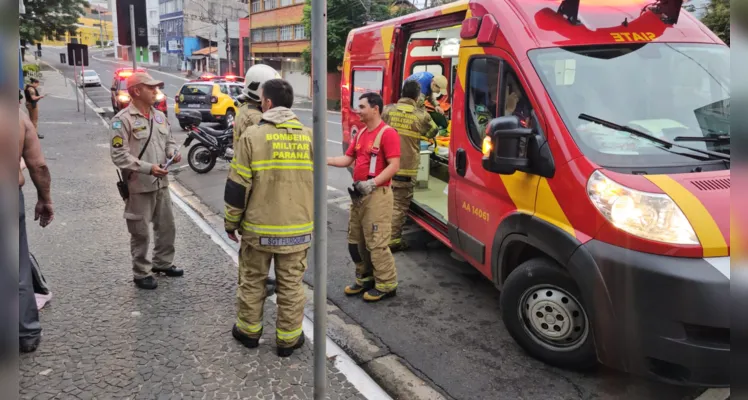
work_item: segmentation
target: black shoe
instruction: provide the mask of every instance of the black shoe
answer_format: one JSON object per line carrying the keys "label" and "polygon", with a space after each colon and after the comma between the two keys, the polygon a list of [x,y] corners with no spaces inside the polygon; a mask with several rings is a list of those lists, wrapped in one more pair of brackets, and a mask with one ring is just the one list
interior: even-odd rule
{"label": "black shoe", "polygon": [[142,289],[152,290],[157,288],[158,287],[158,283],[154,277],[152,276],[146,276],[148,277],[140,278],[134,278],[134,282],[136,286]]}
{"label": "black shoe", "polygon": [[165,268],[159,268],[153,267],[152,270],[153,273],[162,273],[170,277],[180,277],[184,275],[184,271],[183,270],[176,267],[176,266],[172,265],[171,267]]}
{"label": "black shoe", "polygon": [[305,342],[305,337],[303,333],[303,331],[297,342],[294,346],[290,347],[278,347],[277,350],[277,355],[280,357],[288,357],[292,355],[294,351],[295,350],[301,348]]}
{"label": "black shoe", "polygon": [[[259,338],[252,338],[243,333],[235,324],[232,329],[232,336],[246,347],[251,349],[252,348],[257,348],[259,345]],[[261,336],[262,331],[261,329],[260,334]]]}
{"label": "black shoe", "polygon": [[38,338],[27,340],[20,340],[19,344],[19,348],[20,352],[25,353],[30,353],[36,351],[40,343],[41,339],[41,337],[36,337]]}
{"label": "black shoe", "polygon": [[39,139],[44,139],[44,135],[43,134],[39,134],[37,135]]}
{"label": "black shoe", "polygon": [[275,279],[267,278],[266,283],[266,297],[269,297],[275,294],[277,285]]}

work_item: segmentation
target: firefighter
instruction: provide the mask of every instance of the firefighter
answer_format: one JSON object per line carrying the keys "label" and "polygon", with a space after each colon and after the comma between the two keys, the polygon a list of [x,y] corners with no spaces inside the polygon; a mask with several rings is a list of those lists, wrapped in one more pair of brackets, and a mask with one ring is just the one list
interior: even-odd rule
{"label": "firefighter", "polygon": [[233,130],[233,148],[236,149],[238,141],[241,135],[248,127],[258,124],[262,117],[262,112],[260,104],[260,88],[267,80],[280,78],[280,74],[270,66],[262,64],[257,64],[249,68],[245,76],[245,85],[242,95],[238,97],[236,103],[240,103]]}
{"label": "firefighter", "polygon": [[311,243],[313,228],[313,214],[312,131],[301,124],[290,108],[293,103],[293,91],[289,83],[280,79],[270,79],[261,86],[260,101],[263,112],[262,119],[257,125],[249,127],[240,138],[225,187],[225,229],[230,239],[238,243],[237,230],[241,233],[241,247],[239,259],[239,285],[237,293],[237,319],[232,331],[233,337],[250,349],[257,347],[263,331],[263,308],[266,295],[266,282],[271,262],[274,261],[277,283],[277,304],[276,339],[278,356],[288,357],[305,342],[302,330],[303,313],[306,300],[302,280],[307,264],[307,253]]}
{"label": "firefighter", "polygon": [[[269,66],[264,64],[257,64],[249,68],[245,76],[245,86],[242,93],[235,102],[238,107],[238,114],[235,120],[233,130],[233,145],[232,149],[236,150],[239,139],[244,131],[251,126],[258,124],[262,118],[262,111],[260,103],[260,87],[267,81],[271,79],[279,79],[280,75],[276,70]],[[276,281],[269,276],[266,283],[268,296],[272,295],[275,290]]]}
{"label": "firefighter", "polygon": [[365,127],[351,142],[345,155],[327,158],[327,165],[344,168],[354,164],[353,176],[354,182],[353,189],[349,189],[353,201],[351,206],[348,237],[349,251],[356,266],[356,278],[355,283],[345,288],[345,294],[351,296],[365,292],[363,298],[367,302],[374,302],[396,295],[397,277],[394,258],[388,245],[390,237],[393,207],[393,195],[390,187],[392,178],[400,168],[400,141],[397,131],[382,121],[381,112],[383,105],[382,97],[378,93],[370,92],[360,96],[357,111]]}
{"label": "firefighter", "polygon": [[394,202],[394,207],[392,217],[392,231],[389,246],[393,252],[406,249],[407,245],[402,239],[402,230],[413,195],[415,184],[415,179],[419,168],[420,154],[420,137],[424,136],[430,139],[436,136],[439,130],[429,114],[423,109],[416,106],[421,90],[418,80],[408,80],[403,84],[402,97],[397,103],[389,105],[384,109],[382,118],[384,122],[396,129],[400,137],[401,156],[400,161],[400,169],[393,178],[392,186]]}

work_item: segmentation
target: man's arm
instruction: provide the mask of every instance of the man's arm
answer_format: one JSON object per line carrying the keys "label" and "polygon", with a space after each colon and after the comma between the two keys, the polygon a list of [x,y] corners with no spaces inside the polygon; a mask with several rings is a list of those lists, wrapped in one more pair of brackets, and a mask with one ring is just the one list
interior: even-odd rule
{"label": "man's arm", "polygon": [[387,131],[383,134],[381,146],[383,156],[386,157],[387,165],[383,171],[373,179],[377,186],[378,186],[392,179],[400,168],[400,158],[401,154],[400,139],[397,131],[393,128],[387,128]]}
{"label": "man's arm", "polygon": [[327,158],[327,166],[342,167],[340,168],[349,167],[353,163],[354,159],[353,157],[346,155],[342,155],[344,156],[330,157]]}
{"label": "man's arm", "polygon": [[52,203],[50,190],[51,188],[51,176],[42,152],[39,139],[37,135],[34,127],[27,114],[23,112],[19,112],[22,132],[24,136],[24,144],[22,156],[28,170],[31,178],[37,190],[39,201],[48,204]]}
{"label": "man's arm", "polygon": [[110,152],[112,160],[116,167],[125,170],[147,174],[151,174],[153,164],[147,162],[139,159],[130,153],[129,136],[126,131],[125,122],[115,116],[112,120],[110,134]]}
{"label": "man's arm", "polygon": [[424,136],[430,139],[434,138],[439,132],[439,128],[432,118],[429,113],[423,112],[421,131]]}
{"label": "man's arm", "polygon": [[[234,232],[239,229],[241,221],[247,206],[251,192],[252,186],[251,154],[252,150],[249,136],[245,135],[241,137],[235,150],[235,156],[231,163],[224,194],[225,210],[224,220],[225,228],[232,240],[236,240]],[[259,129],[253,126],[248,129]]]}
{"label": "man's arm", "polygon": [[165,147],[166,153],[167,158],[171,158],[178,149],[179,147],[176,141],[173,136],[170,123],[166,117],[164,116],[165,121],[169,132],[168,135],[167,142]]}

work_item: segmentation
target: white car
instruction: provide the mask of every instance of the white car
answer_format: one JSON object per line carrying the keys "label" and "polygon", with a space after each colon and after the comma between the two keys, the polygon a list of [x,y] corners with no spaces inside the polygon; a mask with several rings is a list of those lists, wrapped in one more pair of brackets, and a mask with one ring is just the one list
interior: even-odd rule
{"label": "white car", "polygon": [[101,81],[99,75],[93,70],[86,70],[81,72],[79,76],[79,86],[83,87],[91,85],[97,86],[101,86]]}

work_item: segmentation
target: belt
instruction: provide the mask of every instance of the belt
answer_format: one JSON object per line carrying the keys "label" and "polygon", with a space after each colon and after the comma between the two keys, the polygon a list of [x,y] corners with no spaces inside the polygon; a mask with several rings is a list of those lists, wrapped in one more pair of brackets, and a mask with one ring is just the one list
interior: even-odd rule
{"label": "belt", "polygon": [[410,182],[412,181],[412,177],[406,176],[401,176],[395,175],[392,179],[395,181],[406,182]]}

